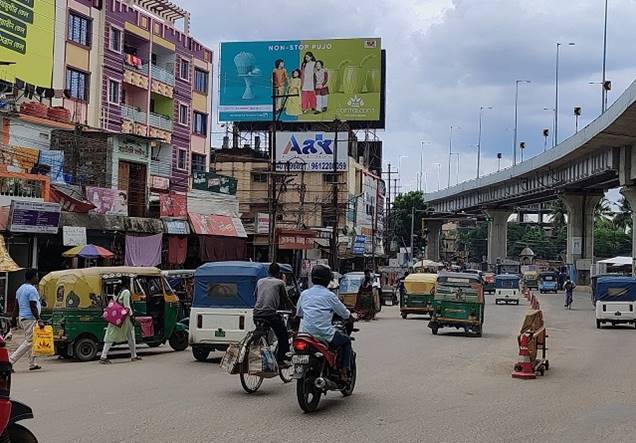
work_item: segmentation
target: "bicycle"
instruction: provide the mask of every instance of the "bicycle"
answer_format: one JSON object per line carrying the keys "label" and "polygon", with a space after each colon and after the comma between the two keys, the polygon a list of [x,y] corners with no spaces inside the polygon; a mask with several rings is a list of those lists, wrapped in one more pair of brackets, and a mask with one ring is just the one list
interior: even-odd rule
{"label": "bicycle", "polygon": [[[242,387],[248,393],[256,393],[263,383],[264,377],[257,375],[249,374],[249,350],[252,345],[269,347],[273,355],[276,355],[278,348],[278,341],[273,331],[266,322],[260,320],[256,320],[256,328],[248,333],[240,353],[242,357],[239,374]],[[278,368],[280,378],[285,384],[291,382],[293,378],[293,366],[286,368]],[[278,313],[283,315],[285,322],[288,327],[288,333],[290,345],[290,350],[293,339],[293,331],[289,330],[288,320],[291,313],[290,311],[278,311]]]}

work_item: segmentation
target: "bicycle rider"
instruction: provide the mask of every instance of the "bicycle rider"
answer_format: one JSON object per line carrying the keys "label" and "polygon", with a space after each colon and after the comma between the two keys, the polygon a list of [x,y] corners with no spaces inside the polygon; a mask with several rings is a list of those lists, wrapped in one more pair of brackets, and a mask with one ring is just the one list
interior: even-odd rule
{"label": "bicycle rider", "polygon": [[283,318],[277,311],[282,310],[284,307],[293,309],[294,305],[289,298],[286,288],[285,283],[282,279],[282,275],[280,267],[277,263],[271,263],[268,270],[268,277],[260,279],[257,283],[257,298],[254,309],[254,324],[259,320],[265,322],[274,332],[278,340],[277,361],[281,368],[289,367],[290,363],[287,359],[286,354],[290,351],[289,346],[289,339],[287,327]]}

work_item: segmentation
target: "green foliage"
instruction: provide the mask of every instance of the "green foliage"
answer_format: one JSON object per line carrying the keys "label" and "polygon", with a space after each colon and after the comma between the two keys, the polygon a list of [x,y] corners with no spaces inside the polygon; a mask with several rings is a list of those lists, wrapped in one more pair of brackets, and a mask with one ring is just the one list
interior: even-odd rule
{"label": "green foliage", "polygon": [[616,228],[614,220],[607,220],[603,218],[595,219],[594,234],[594,250],[596,258],[609,258],[617,256],[631,256],[632,248],[632,236]]}
{"label": "green foliage", "polygon": [[425,239],[422,236],[422,224],[421,222],[423,215],[420,211],[426,209],[427,206],[423,198],[423,194],[420,190],[411,192],[404,193],[397,196],[393,205],[393,229],[394,237],[398,242],[401,247],[405,246],[410,247],[410,240],[412,213],[413,208],[415,209],[414,230],[415,237],[414,240],[414,249],[420,249],[426,245]]}
{"label": "green foliage", "polygon": [[488,225],[487,221],[482,223],[478,223],[476,227],[463,227],[458,230],[457,243],[459,251],[466,251],[465,255],[469,261],[474,261],[481,262],[482,257],[487,255],[487,245]]}
{"label": "green foliage", "polygon": [[508,225],[508,255],[513,258],[518,258],[522,250],[526,247],[531,248],[538,259],[557,260],[564,252],[566,248],[566,228],[554,228],[551,230],[547,230],[540,226],[527,224],[510,224]]}

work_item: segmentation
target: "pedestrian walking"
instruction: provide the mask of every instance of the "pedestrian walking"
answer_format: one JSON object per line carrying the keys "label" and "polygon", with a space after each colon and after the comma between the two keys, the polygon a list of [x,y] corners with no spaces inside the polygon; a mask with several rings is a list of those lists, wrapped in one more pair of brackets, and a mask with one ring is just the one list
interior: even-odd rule
{"label": "pedestrian walking", "polygon": [[571,307],[573,300],[573,290],[575,286],[575,284],[568,278],[564,285],[565,293],[565,308],[567,309],[571,309]]}
{"label": "pedestrian walking", "polygon": [[18,305],[18,319],[19,325],[24,331],[25,336],[24,340],[16,350],[11,355],[9,359],[13,366],[24,354],[29,354],[29,370],[38,370],[42,368],[37,364],[36,359],[32,352],[33,333],[36,326],[44,329],[44,324],[40,317],[41,307],[40,297],[36,287],[38,280],[37,270],[30,269],[25,272],[25,282],[20,286],[16,292],[16,301]]}
{"label": "pedestrian walking", "polygon": [[118,326],[108,323],[104,339],[104,344],[100,359],[100,363],[105,364],[111,363],[108,358],[108,354],[113,344],[127,341],[131,352],[131,361],[137,361],[143,359],[137,355],[136,348],[133,311],[130,303],[131,295],[130,291],[120,282],[114,287],[116,295],[114,300],[125,308],[128,312],[128,314],[120,326]]}

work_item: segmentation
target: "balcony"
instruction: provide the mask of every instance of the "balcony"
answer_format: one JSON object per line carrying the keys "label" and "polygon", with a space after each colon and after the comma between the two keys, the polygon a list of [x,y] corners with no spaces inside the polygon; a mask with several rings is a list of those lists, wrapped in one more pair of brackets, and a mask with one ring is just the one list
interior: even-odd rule
{"label": "balcony", "polygon": [[[171,86],[175,86],[175,78],[173,73],[167,70],[156,65],[151,65],[151,70],[152,78],[159,81]],[[146,70],[148,69],[148,65],[143,65]]]}
{"label": "balcony", "polygon": [[173,127],[171,119],[163,115],[151,112],[149,118],[149,122],[150,126],[166,131],[171,132]]}
{"label": "balcony", "polygon": [[146,113],[134,107],[127,105],[121,105],[122,115],[122,119],[125,119],[144,124],[146,123],[146,117],[147,119]]}

